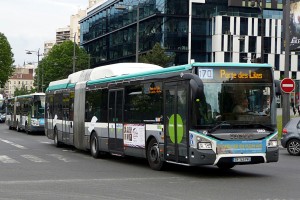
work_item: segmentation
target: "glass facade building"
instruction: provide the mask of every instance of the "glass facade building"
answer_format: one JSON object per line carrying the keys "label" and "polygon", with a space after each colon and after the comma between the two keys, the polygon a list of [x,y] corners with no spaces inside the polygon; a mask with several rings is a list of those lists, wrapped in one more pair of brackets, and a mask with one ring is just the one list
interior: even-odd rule
{"label": "glass facade building", "polygon": [[[250,62],[261,56],[261,42],[264,41],[264,61],[274,66],[275,70],[275,78],[279,79],[283,74],[284,68],[284,53],[282,38],[283,10],[283,4],[282,0],[263,0],[262,10],[257,4],[251,4],[251,0],[193,0],[194,4],[187,0],[105,0],[100,4],[96,5],[88,10],[87,16],[80,21],[81,33],[80,44],[90,55],[91,68],[98,66],[122,62],[135,62],[136,52],[136,43],[138,40],[138,54],[141,55],[151,50],[155,43],[158,43],[165,49],[166,53],[175,53],[174,65],[184,64],[188,63],[189,45],[189,24],[190,2],[191,4],[191,58],[197,62]],[[300,62],[297,53],[291,52],[291,59],[292,64],[290,74],[292,78],[300,78],[299,68]],[[261,19],[263,15],[264,27],[261,27]],[[262,38],[261,28],[265,30]],[[139,36],[137,41],[136,35],[138,31]]]}

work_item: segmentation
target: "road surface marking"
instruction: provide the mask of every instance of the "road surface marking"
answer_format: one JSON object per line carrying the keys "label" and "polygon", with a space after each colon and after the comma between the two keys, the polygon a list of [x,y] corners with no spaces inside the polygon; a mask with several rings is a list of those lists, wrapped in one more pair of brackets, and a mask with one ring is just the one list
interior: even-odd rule
{"label": "road surface marking", "polygon": [[1,140],[3,142],[11,145],[21,149],[27,149],[27,148],[21,145],[14,143],[10,141],[6,140],[0,138],[0,142]]}
{"label": "road surface marking", "polygon": [[66,162],[74,162],[74,159],[73,161],[69,159],[62,156],[63,155],[55,154],[46,154],[49,156],[56,158],[61,161]]}
{"label": "road surface marking", "polygon": [[0,181],[0,185],[6,185],[25,184],[39,184],[58,183],[71,183],[73,184],[78,183],[82,183],[87,182],[85,183],[99,182],[103,182],[103,181],[107,182],[122,181],[126,182],[131,181],[152,180],[150,179],[158,180],[171,179],[169,180],[176,179],[180,179],[180,177],[152,177],[134,178],[129,178],[123,177],[125,178],[112,178],[94,179],[66,179],[48,180],[25,180],[7,181]]}
{"label": "road surface marking", "polygon": [[0,155],[0,162],[5,163],[19,163],[19,162],[5,155]]}
{"label": "road surface marking", "polygon": [[32,155],[21,155],[21,157],[25,158],[33,162],[40,163],[49,162],[45,160],[36,156]]}

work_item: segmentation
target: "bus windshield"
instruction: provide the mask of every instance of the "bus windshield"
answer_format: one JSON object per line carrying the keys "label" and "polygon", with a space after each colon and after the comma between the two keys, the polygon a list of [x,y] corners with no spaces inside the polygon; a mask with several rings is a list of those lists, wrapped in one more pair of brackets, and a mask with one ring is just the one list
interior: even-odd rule
{"label": "bus windshield", "polygon": [[34,102],[33,109],[32,117],[38,118],[42,118],[44,117],[45,105],[45,96],[40,96],[36,97],[36,98]]}
{"label": "bus windshield", "polygon": [[[266,126],[271,126],[271,119],[272,113],[271,105],[273,97],[273,89],[271,79],[271,71],[264,70],[266,71],[255,72],[257,77],[262,77],[260,78],[244,78],[246,75],[256,70],[254,69],[245,69],[231,69],[231,71],[221,69],[217,70],[214,70],[214,74],[213,78],[207,79],[203,79],[204,90],[202,95],[195,99],[194,98],[192,107],[193,111],[192,118],[192,126],[196,128],[203,128],[216,125],[225,122],[231,125],[247,125],[258,124]],[[243,78],[238,77],[240,73],[244,74]],[[221,73],[228,73],[225,75]]]}

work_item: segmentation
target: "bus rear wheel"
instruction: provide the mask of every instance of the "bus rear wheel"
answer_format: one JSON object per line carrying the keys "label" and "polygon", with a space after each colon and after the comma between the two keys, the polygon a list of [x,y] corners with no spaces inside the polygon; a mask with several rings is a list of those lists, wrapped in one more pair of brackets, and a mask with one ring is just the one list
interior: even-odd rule
{"label": "bus rear wheel", "polygon": [[21,131],[19,127],[19,122],[17,120],[17,124],[16,128],[17,132],[20,132]]}
{"label": "bus rear wheel", "polygon": [[149,143],[147,149],[147,159],[150,166],[153,170],[163,170],[165,164],[164,161],[161,160],[159,149],[158,142],[157,143],[156,139],[152,138]]}
{"label": "bus rear wheel", "polygon": [[27,122],[25,125],[25,130],[26,134],[29,134],[29,130]]}
{"label": "bus rear wheel", "polygon": [[99,149],[98,140],[97,134],[93,133],[91,137],[90,145],[91,153],[92,157],[97,158],[99,158],[100,153]]}
{"label": "bus rear wheel", "polygon": [[59,142],[58,137],[58,132],[56,127],[54,130],[54,144],[56,147],[60,147],[61,146],[61,142]]}
{"label": "bus rear wheel", "polygon": [[100,151],[99,146],[99,142],[98,137],[96,133],[92,133],[92,135],[90,141],[90,149],[92,157],[97,158],[104,158],[107,154],[106,152]]}

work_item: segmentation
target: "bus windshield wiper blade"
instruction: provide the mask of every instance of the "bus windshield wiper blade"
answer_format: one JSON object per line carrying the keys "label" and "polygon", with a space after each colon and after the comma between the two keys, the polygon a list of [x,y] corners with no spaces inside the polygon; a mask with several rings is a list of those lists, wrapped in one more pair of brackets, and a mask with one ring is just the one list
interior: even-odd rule
{"label": "bus windshield wiper blade", "polygon": [[257,123],[255,124],[251,124],[254,126],[261,126],[261,127],[269,130],[274,131],[274,128],[270,126],[268,126],[263,124]]}
{"label": "bus windshield wiper blade", "polygon": [[208,130],[208,133],[210,133],[214,132],[219,128],[223,126],[223,125],[230,126],[231,124],[230,125],[227,121],[223,121],[221,122],[215,126]]}

